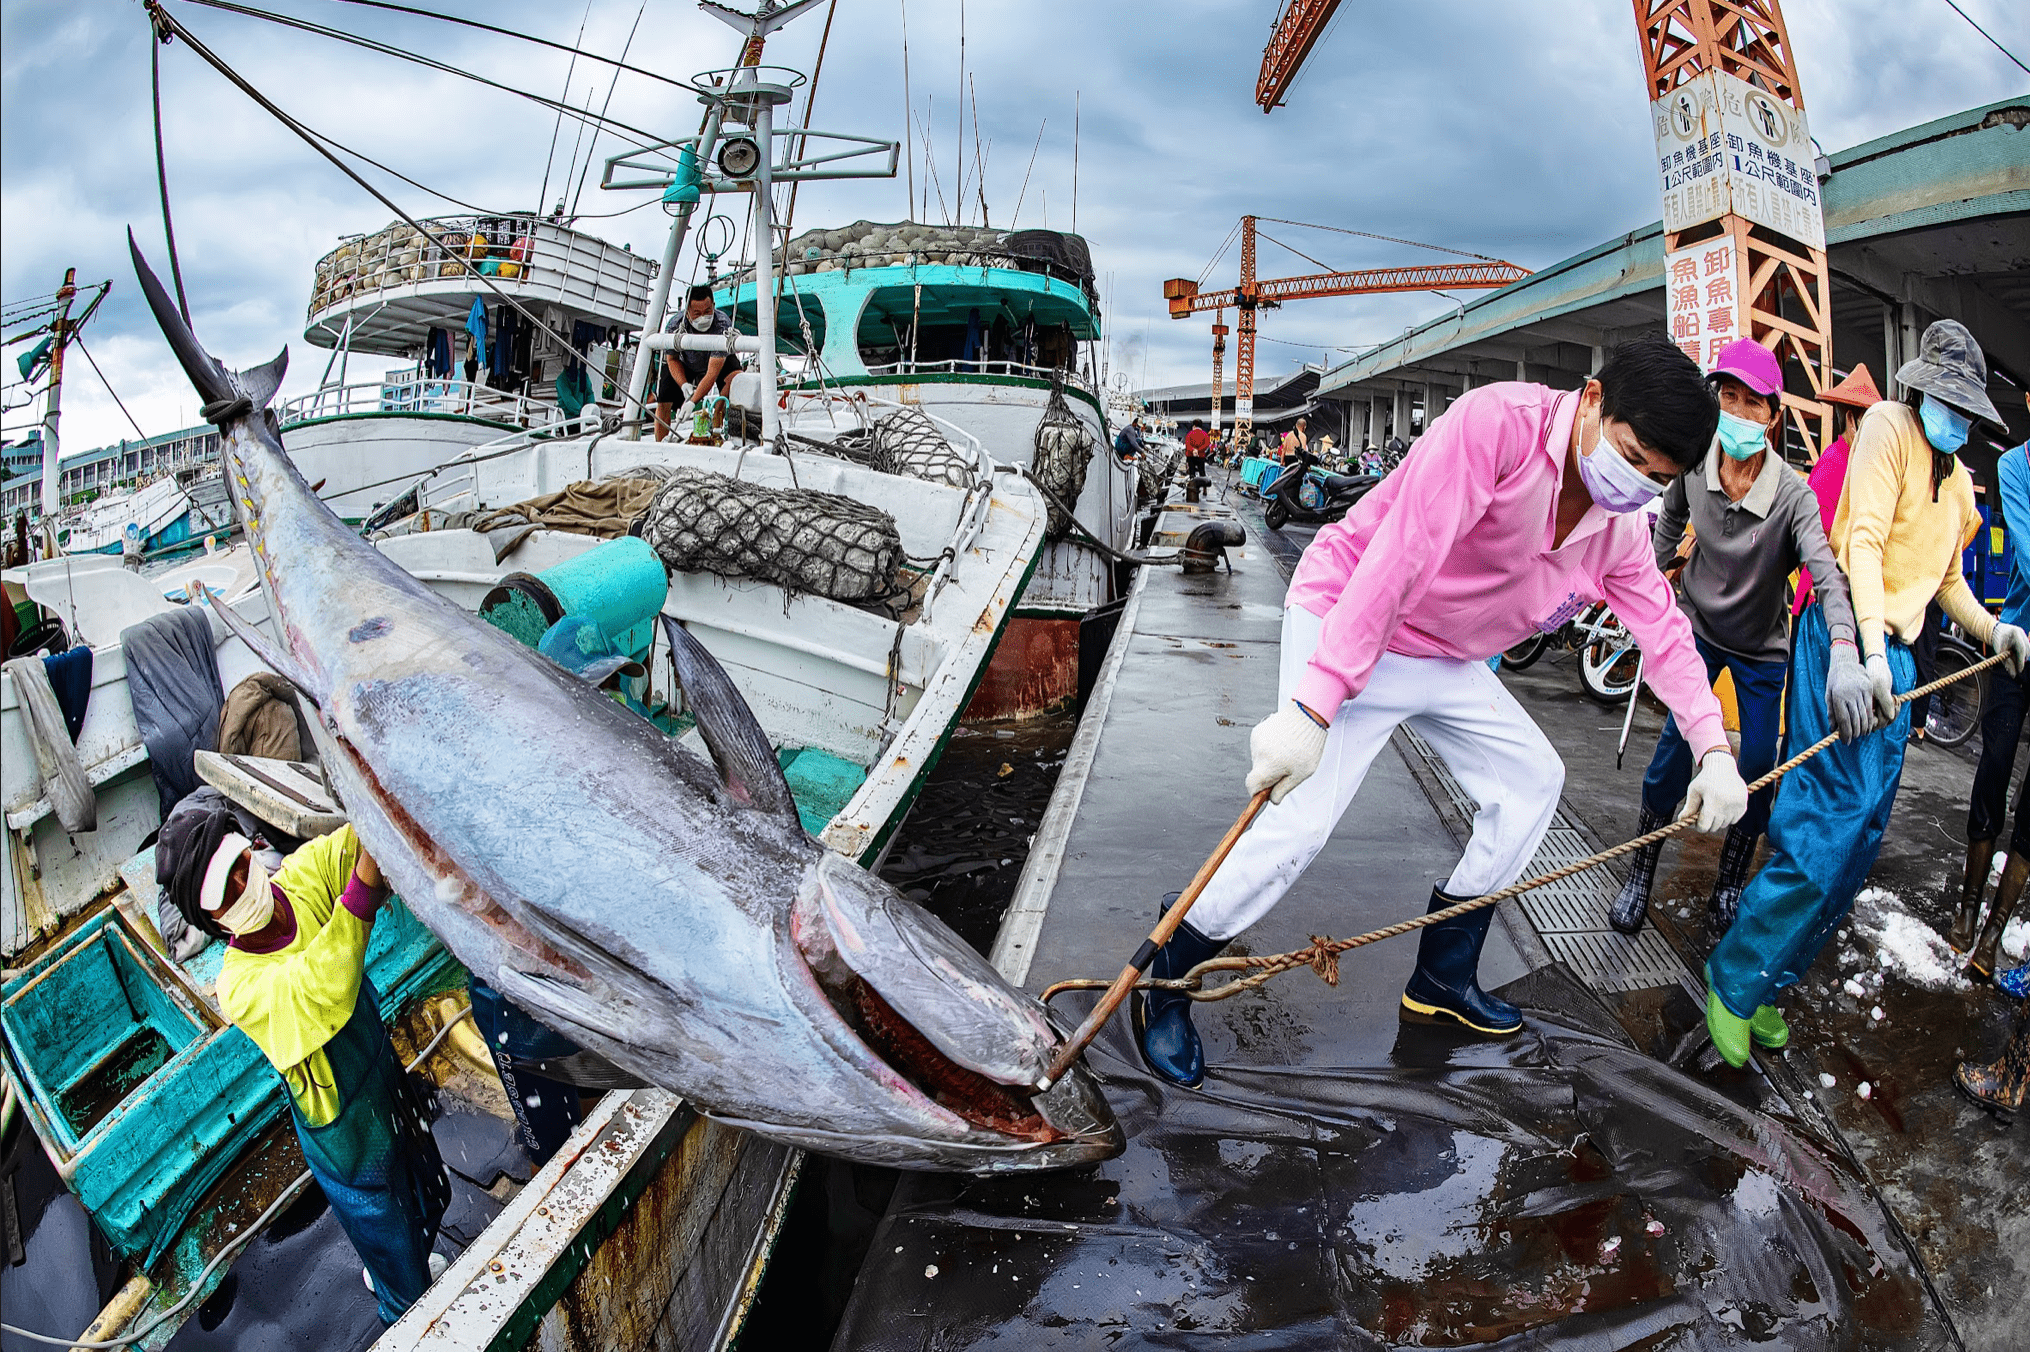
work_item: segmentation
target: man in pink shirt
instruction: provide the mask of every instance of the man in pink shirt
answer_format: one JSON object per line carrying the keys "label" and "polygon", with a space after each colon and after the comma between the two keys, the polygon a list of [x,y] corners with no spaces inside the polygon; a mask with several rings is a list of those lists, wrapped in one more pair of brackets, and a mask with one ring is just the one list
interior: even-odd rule
{"label": "man in pink shirt", "polygon": [[[1718,426],[1719,407],[1695,363],[1661,337],[1623,346],[1580,392],[1510,382],[1471,390],[1434,423],[1410,456],[1341,522],[1322,528],[1300,562],[1287,597],[1282,640],[1281,707],[1253,730],[1247,790],[1271,796],[1152,966],[1152,975],[1177,976],[1215,953],[1274,906],[1324,845],[1395,726],[1408,722],[1432,745],[1479,807],[1461,863],[1429,899],[1434,911],[1511,883],[1535,852],[1555,810],[1564,772],[1554,748],[1484,662],[1536,630],[1552,631],[1585,606],[1603,598],[1642,644],[1648,682],[1671,709],[1701,765],[1685,800],[1705,832],[1723,831],[1743,814],[1747,801],[1689,625],[1653,560],[1644,505],[1705,454]],[[1493,910],[1484,909],[1422,929],[1418,964],[1401,1001],[1404,1020],[1449,1020],[1489,1036],[1520,1030],[1520,1012],[1478,988],[1477,965]],[[1144,1057],[1159,1076],[1190,1087],[1203,1080],[1203,1056],[1185,995],[1156,991],[1136,1000],[1135,1022]]]}

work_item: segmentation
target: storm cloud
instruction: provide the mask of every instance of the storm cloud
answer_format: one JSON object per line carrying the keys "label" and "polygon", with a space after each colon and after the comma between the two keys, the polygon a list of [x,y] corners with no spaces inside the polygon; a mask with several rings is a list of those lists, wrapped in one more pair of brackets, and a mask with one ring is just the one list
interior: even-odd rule
{"label": "storm cloud", "polygon": [[[1137,385],[1205,379],[1208,319],[1170,321],[1160,296],[1163,278],[1200,276],[1243,212],[1422,240],[1539,267],[1659,215],[1632,12],[1627,0],[1564,0],[1552,9],[1505,0],[1433,0],[1412,6],[1347,0],[1283,109],[1265,117],[1251,99],[1273,2],[1070,3],[1066,0],[840,0],[816,100],[816,126],[899,139],[905,135],[903,20],[908,20],[908,86],[938,169],[929,202],[980,219],[979,158],[989,222],[1071,228],[1088,236],[1109,309],[1115,364]],[[150,110],[148,21],[133,0],[11,0],[0,13],[0,290],[9,301],[52,291],[66,265],[115,289],[85,341],[144,429],[153,434],[195,421],[196,401],[140,305],[123,250],[126,226],[163,262]],[[316,386],[328,355],[301,340],[313,265],[342,235],[379,229],[391,215],[178,43],[160,49],[167,166],[184,277],[199,334],[226,361],[246,365],[293,346],[289,394]],[[271,98],[308,124],[453,198],[504,211],[551,205],[568,170],[624,148],[611,133],[590,149],[543,107],[459,78],[231,13],[171,0],[171,11]],[[1785,6],[1815,135],[1830,150],[2025,90],[2026,76],[1940,0],[1792,0]],[[596,0],[589,6],[442,0],[441,8],[570,43],[585,13],[584,47],[617,56],[642,10],[629,61],[680,78],[734,61],[736,36],[685,0]],[[276,0],[275,9],[396,44],[552,99],[565,93],[567,56],[526,43],[348,4]],[[1264,316],[1261,370],[1269,375],[1381,340],[1453,303],[1439,296],[1394,296],[1300,303]],[[797,205],[799,226],[904,216],[909,178],[807,187]],[[586,229],[655,255],[668,222],[646,193],[600,193],[596,162],[579,205]],[[612,91],[612,116],[671,138],[696,129],[698,106],[686,91],[624,73]],[[64,445],[80,450],[133,432],[82,362],[66,382]],[[1270,234],[1333,268],[1442,258],[1350,235],[1267,225]],[[822,8],[772,39],[765,59],[810,71],[826,23]],[[2030,20],[2007,0],[1962,0],[1970,13],[2018,52],[2030,47]],[[456,214],[461,208],[367,168],[365,174],[413,215]],[[573,104],[606,98],[611,69],[580,60],[567,85]],[[1317,270],[1315,263],[1266,243],[1263,275]],[[921,134],[910,126],[919,202],[927,179]],[[1231,284],[1237,263],[1230,249],[1206,283]],[[31,416],[18,409],[4,423],[11,437]]]}

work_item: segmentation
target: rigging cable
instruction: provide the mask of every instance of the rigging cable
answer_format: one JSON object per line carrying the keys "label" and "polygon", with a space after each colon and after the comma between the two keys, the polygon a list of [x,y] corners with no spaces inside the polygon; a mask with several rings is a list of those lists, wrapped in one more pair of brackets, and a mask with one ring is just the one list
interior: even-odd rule
{"label": "rigging cable", "polygon": [[159,66],[159,49],[169,41],[170,34],[151,22],[150,48],[153,125],[161,208],[171,272],[180,314],[187,329],[190,324],[190,315],[180,271],[180,263],[174,235],[167,184],[161,112]]}
{"label": "rigging cable", "polygon": [[432,232],[320,143],[318,136],[262,94],[230,65],[196,38],[183,24],[161,8],[160,0],[145,0],[148,13],[159,17],[191,50],[361,187],[468,272],[479,283],[541,330],[551,333],[569,347],[568,336],[558,332],[482,272],[477,262],[465,256],[465,251]]}
{"label": "rigging cable", "polygon": [[83,342],[81,336],[73,334],[70,341],[81,351],[107,391],[142,441],[148,441],[148,435],[141,428],[95,360]]}
{"label": "rigging cable", "polygon": [[1481,254],[1418,241],[1347,228],[1262,216],[1257,220],[1329,231],[1442,252],[1489,262],[1503,262],[1507,261]]}
{"label": "rigging cable", "polygon": [[[580,171],[577,186],[573,194],[569,219],[575,221],[590,165],[593,161],[593,148],[588,148],[587,157]],[[641,0],[636,16],[620,57],[624,61],[629,52],[645,12],[647,0]],[[605,119],[617,86],[620,70],[616,68],[605,100],[602,104],[600,117]],[[595,129],[592,146],[596,147],[600,131]]]}
{"label": "rigging cable", "polygon": [[2030,74],[2030,65],[2026,65],[2022,59],[1996,39],[1967,13],[1955,0],[1946,0],[1946,3],[1970,25],[2018,67]]}
{"label": "rigging cable", "polygon": [[697,87],[688,81],[677,79],[592,52],[512,29],[417,7],[378,0],[337,0],[338,3],[347,3],[435,20],[517,39],[579,56],[698,93]]}
{"label": "rigging cable", "polygon": [[[339,29],[225,0],[188,0],[193,4],[270,22],[359,47],[461,78],[552,108],[581,121],[589,117],[566,102],[548,98],[406,49]],[[661,136],[612,119],[613,126],[649,144],[661,143]],[[151,0],[159,10],[161,0]]]}
{"label": "rigging cable", "polygon": [[[545,171],[537,197],[536,206],[539,213],[543,208],[544,200],[547,196],[547,183],[554,164],[554,154],[560,134],[563,113],[561,107],[553,124],[552,138],[546,157]],[[572,80],[575,73],[576,47],[568,64],[563,94],[567,102]],[[581,43],[593,0],[587,0],[576,41]]]}

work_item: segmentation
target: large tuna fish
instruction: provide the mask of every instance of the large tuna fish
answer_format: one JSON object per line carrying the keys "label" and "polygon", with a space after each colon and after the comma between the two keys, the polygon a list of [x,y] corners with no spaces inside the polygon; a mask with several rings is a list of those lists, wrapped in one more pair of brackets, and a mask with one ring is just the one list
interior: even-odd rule
{"label": "large tuna fish", "polygon": [[917,1169],[997,1171],[1047,1169],[1107,1158],[1122,1148],[1119,1129],[1083,1070],[1036,1093],[1057,1042],[1038,1004],[1014,989],[942,923],[803,832],[770,744],[721,667],[678,625],[666,623],[679,677],[716,769],[540,655],[432,592],[362,540],[314,496],[282,449],[266,405],[281,381],[288,354],[236,376],[201,349],[135,248],[134,261],[152,310],[222,433],[223,466],[269,599],[277,643],[237,623],[234,629],[317,706],[313,726],[324,764],[358,834],[410,908],[471,971],[614,1067],[683,1096],[704,1113],[781,1141],[861,1161]]}

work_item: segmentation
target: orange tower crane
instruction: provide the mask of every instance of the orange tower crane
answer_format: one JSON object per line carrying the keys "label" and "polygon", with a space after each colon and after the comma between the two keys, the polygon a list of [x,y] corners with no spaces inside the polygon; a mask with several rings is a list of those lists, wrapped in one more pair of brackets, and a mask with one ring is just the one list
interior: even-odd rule
{"label": "orange tower crane", "polygon": [[[1219,312],[1230,306],[1238,311],[1234,445],[1244,448],[1252,430],[1256,311],[1294,300],[1394,292],[1499,288],[1529,275],[1528,270],[1501,260],[1486,259],[1469,262],[1321,273],[1265,280],[1256,277],[1256,217],[1248,215],[1241,220],[1240,280],[1236,287],[1210,292],[1201,291],[1197,282],[1186,278],[1165,281],[1163,291],[1173,320],[1209,310]],[[1220,356],[1224,346],[1224,324],[1215,324],[1215,378],[1213,393],[1215,429],[1224,393],[1219,382]]]}
{"label": "orange tower crane", "polygon": [[[1703,366],[1710,366],[1720,348],[1741,336],[1751,337],[1800,366],[1807,391],[1783,394],[1785,420],[1812,460],[1831,433],[1831,407],[1822,400],[1831,373],[1831,307],[1816,153],[1806,119],[1795,59],[1778,0],[1634,0],[1664,198],[1666,317],[1672,339]],[[1279,105],[1338,6],[1338,0],[1284,0],[1263,56],[1255,98],[1266,113]]]}
{"label": "orange tower crane", "polygon": [[1783,394],[1785,419],[1811,460],[1831,437],[1832,407],[1821,398],[1831,379],[1832,317],[1817,155],[1807,124],[1794,56],[1777,0],[1634,0],[1663,187],[1667,319],[1673,340],[1705,367],[1729,341],[1749,336],[1801,367],[1807,392]]}

